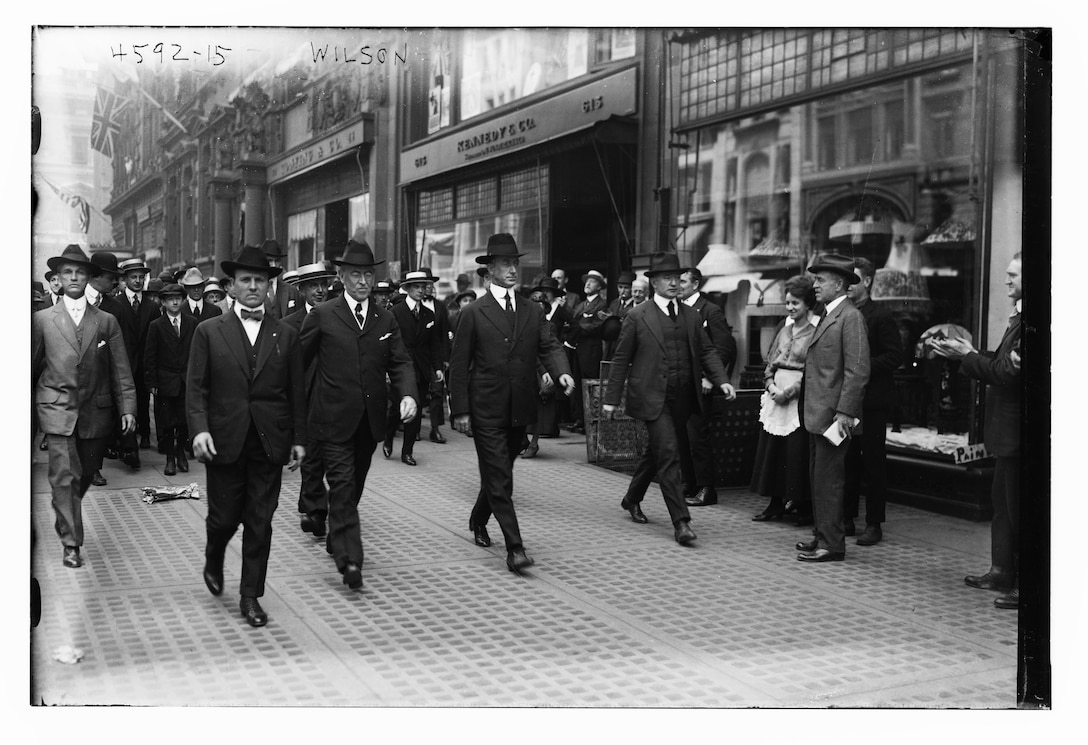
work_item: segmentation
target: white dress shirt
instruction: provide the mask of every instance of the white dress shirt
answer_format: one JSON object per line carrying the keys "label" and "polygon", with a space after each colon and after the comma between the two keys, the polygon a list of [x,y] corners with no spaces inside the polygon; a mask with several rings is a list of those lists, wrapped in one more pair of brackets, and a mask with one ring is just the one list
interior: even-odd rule
{"label": "white dress shirt", "polygon": [[508,293],[511,301],[511,307],[516,311],[517,305],[516,294],[512,288],[507,288],[491,283],[488,288],[504,310],[506,306],[506,300]]}
{"label": "white dress shirt", "polygon": [[86,295],[74,299],[66,295],[61,297],[65,308],[76,325],[78,326],[84,316],[88,303]]}
{"label": "white dress shirt", "polygon": [[[251,318],[247,319],[242,319],[242,310],[252,310],[237,302],[233,311],[242,322],[243,327],[251,344],[255,346],[263,321],[259,321]],[[260,311],[264,311],[263,306],[253,310]]]}

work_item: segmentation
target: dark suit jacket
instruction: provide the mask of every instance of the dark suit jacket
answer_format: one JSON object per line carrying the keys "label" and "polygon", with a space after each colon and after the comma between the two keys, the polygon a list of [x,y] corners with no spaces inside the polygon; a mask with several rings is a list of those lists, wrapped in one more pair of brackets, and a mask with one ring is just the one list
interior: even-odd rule
{"label": "dark suit jacket", "polygon": [[[652,300],[641,304],[629,311],[622,324],[611,366],[603,404],[619,406],[625,383],[627,387],[626,414],[639,420],[652,421],[660,416],[665,404],[668,369],[663,325],[668,319]],[[687,339],[692,371],[691,390],[698,393],[703,377],[708,377],[716,386],[728,382],[724,367],[708,336],[702,327],[699,314],[678,300],[678,316]],[[695,396],[701,409],[704,405],[703,396]]]}
{"label": "dark suit jacket", "polygon": [[217,452],[212,462],[216,465],[227,465],[236,462],[241,454],[251,423],[255,426],[266,454],[273,463],[282,465],[290,461],[291,446],[306,444],[306,409],[303,371],[298,336],[293,329],[270,317],[265,317],[257,342],[255,370],[252,374],[246,352],[247,339],[241,320],[232,312],[198,323],[193,334],[186,383],[186,408],[190,434],[210,432]]}
{"label": "dark suit jacket", "polygon": [[435,376],[435,371],[443,369],[444,352],[447,335],[434,313],[420,303],[420,315],[418,321],[409,309],[407,300],[392,307],[391,311],[401,331],[401,338],[414,365],[417,388],[420,392],[425,391]]}
{"label": "dark suit jacket", "polygon": [[870,299],[858,307],[866,323],[870,350],[870,377],[867,385],[863,402],[863,409],[888,409],[894,404],[894,389],[893,374],[903,364],[904,354],[902,342],[898,327],[891,313]]}
{"label": "dark suit jacket", "polygon": [[82,344],[78,343],[75,325],[62,302],[34,314],[32,318],[32,378],[38,426],[44,433],[69,436],[76,435],[84,439],[104,437],[112,435],[119,416],[136,413],[135,389],[119,325],[114,317],[89,304],[82,320]]}
{"label": "dark suit jacket", "polygon": [[870,372],[870,353],[865,322],[860,312],[847,297],[826,314],[818,325],[808,348],[803,376],[801,420],[807,432],[820,435],[831,425],[836,412],[861,419],[864,393]]}
{"label": "dark suit jacket", "polygon": [[607,309],[607,302],[603,291],[591,302],[585,299],[577,305],[573,313],[572,331],[567,339],[574,348],[580,370],[583,377],[595,378],[599,376],[600,364],[603,357],[603,348],[602,327],[604,322],[596,313]]}
{"label": "dark suit jacket", "polygon": [[[294,313],[305,305],[305,301],[295,286],[284,283],[277,277],[270,281],[269,292],[265,302],[265,310],[275,318],[282,319]],[[275,282],[275,298],[271,297],[273,293],[272,282]]]}
{"label": "dark suit jacket", "polygon": [[[308,314],[306,310],[305,300],[303,300],[299,308],[282,319],[282,322],[294,328],[299,334],[301,339],[301,328]],[[307,402],[311,399],[316,378],[316,359],[305,367],[306,388]]]}
{"label": "dark suit jacket", "polygon": [[150,323],[144,350],[143,367],[144,383],[147,388],[157,388],[159,396],[170,397],[178,396],[183,394],[193,336],[197,323],[195,317],[179,312],[180,328],[180,337],[173,332],[172,320],[165,314]]}
{"label": "dark suit jacket", "polygon": [[223,310],[217,306],[207,301],[203,301],[200,316],[194,316],[190,307],[187,296],[183,301],[181,311],[184,314],[189,315],[190,318],[196,317],[199,323],[223,315]]}
{"label": "dark suit jacket", "polygon": [[996,351],[990,352],[968,353],[961,362],[961,372],[987,384],[985,407],[984,440],[988,451],[995,456],[1006,457],[1020,456],[1021,397],[1020,386],[1020,371],[1013,366],[1011,356],[1013,350],[1019,350],[1021,330],[1020,314],[1012,317]]}
{"label": "dark suit jacket", "polygon": [[134,312],[126,294],[122,293],[116,299],[119,309],[118,319],[129,357],[130,363],[135,380],[142,385],[144,378],[143,372],[144,350],[149,326],[153,320],[161,315],[159,308],[146,294],[142,294],[141,301],[138,314]]}
{"label": "dark suit jacket", "polygon": [[541,362],[554,381],[570,371],[566,358],[540,306],[521,297],[516,298],[516,327],[512,332],[504,309],[489,290],[482,297],[463,308],[459,313],[450,361],[449,384],[452,417],[469,414],[474,427],[522,427],[537,422],[538,397],[537,360]]}
{"label": "dark suit jacket", "polygon": [[318,440],[345,442],[351,439],[365,416],[375,441],[384,440],[389,392],[386,380],[387,374],[393,388],[401,397],[410,396],[418,403],[420,399],[411,362],[402,340],[400,330],[391,312],[380,307],[372,296],[364,328],[360,329],[345,295],[317,306],[307,316],[302,325],[301,340],[304,365],[316,364],[314,389],[311,395],[309,422],[312,437]]}
{"label": "dark suit jacket", "polygon": [[700,292],[696,301],[691,307],[699,313],[703,327],[718,353],[727,374],[731,375],[737,358],[737,346],[730,327],[721,308],[710,300],[706,295]]}
{"label": "dark suit jacket", "polygon": [[436,321],[436,326],[443,339],[441,360],[443,368],[448,365],[449,357],[452,347],[452,340],[450,339],[451,325],[451,320],[449,310],[444,303],[434,301]]}

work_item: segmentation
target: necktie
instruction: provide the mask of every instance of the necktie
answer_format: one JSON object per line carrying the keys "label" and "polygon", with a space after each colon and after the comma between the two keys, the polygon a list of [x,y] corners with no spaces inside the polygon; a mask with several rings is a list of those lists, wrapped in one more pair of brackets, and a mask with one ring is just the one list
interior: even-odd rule
{"label": "necktie", "polygon": [[178,317],[174,317],[172,320],[174,331],[177,336],[180,337],[180,325]]}
{"label": "necktie", "polygon": [[99,307],[102,298],[102,294],[98,294],[95,298],[93,305],[96,307]]}
{"label": "necktie", "polygon": [[360,329],[362,329],[364,325],[364,317],[362,313],[362,303],[357,303],[355,307],[355,316]]}
{"label": "necktie", "polygon": [[259,322],[263,320],[264,310],[251,311],[246,309],[242,309],[240,311],[242,320],[247,320],[251,319]]}
{"label": "necktie", "polygon": [[670,319],[676,319],[676,311],[675,304],[672,300],[668,304],[668,310]]}
{"label": "necktie", "polygon": [[420,304],[416,303],[412,310],[412,313],[416,320],[420,319],[419,318],[420,312]]}
{"label": "necktie", "polygon": [[134,313],[138,313],[140,305],[140,299],[139,295],[133,295],[132,306]]}
{"label": "necktie", "polygon": [[510,291],[508,289],[505,296],[505,310],[512,329],[515,328],[516,316]]}

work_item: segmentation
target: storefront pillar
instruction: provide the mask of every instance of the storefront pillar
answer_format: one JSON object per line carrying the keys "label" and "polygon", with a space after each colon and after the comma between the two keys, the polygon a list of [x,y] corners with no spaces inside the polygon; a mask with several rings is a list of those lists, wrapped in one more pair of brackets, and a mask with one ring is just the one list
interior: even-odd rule
{"label": "storefront pillar", "polygon": [[231,200],[233,196],[233,188],[229,182],[214,179],[210,184],[214,205],[213,222],[214,238],[213,244],[214,252],[214,265],[219,266],[222,261],[230,259],[232,254],[231,237]]}
{"label": "storefront pillar", "polygon": [[262,245],[265,239],[267,171],[264,165],[247,161],[240,164],[242,175],[242,182],[244,189],[244,240],[247,245],[256,246]]}

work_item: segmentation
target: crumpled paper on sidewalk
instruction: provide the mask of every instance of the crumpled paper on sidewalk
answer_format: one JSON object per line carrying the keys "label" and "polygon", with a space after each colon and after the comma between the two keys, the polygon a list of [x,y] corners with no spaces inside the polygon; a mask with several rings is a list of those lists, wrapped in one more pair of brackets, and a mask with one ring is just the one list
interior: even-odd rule
{"label": "crumpled paper on sidewalk", "polygon": [[65,645],[55,649],[52,655],[53,659],[64,664],[75,664],[79,662],[83,659],[84,654],[83,650]]}
{"label": "crumpled paper on sidewalk", "polygon": [[172,486],[142,487],[141,489],[144,495],[141,500],[148,504],[179,499],[200,499],[197,483],[193,482],[186,486]]}

